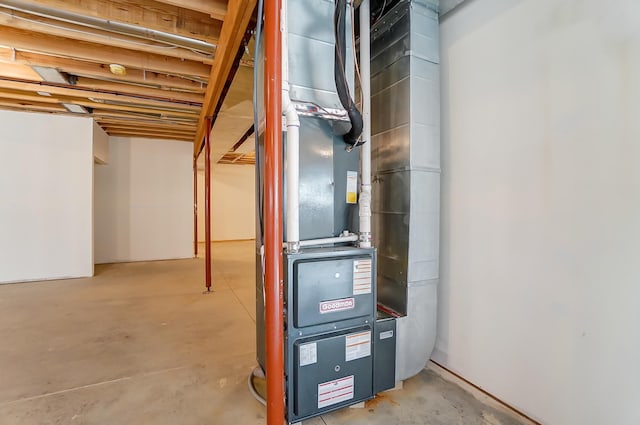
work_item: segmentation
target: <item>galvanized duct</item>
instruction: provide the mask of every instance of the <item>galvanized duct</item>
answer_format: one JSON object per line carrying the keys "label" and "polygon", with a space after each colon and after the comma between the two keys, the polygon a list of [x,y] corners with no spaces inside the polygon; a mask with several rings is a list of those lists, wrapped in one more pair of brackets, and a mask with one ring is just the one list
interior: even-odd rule
{"label": "galvanized duct", "polygon": [[378,301],[404,316],[397,320],[396,381],[401,381],[416,374],[425,367],[435,344],[437,301],[437,288],[439,277],[440,146],[438,2],[427,0],[402,0],[373,24],[371,39],[372,107],[373,239],[378,251]]}

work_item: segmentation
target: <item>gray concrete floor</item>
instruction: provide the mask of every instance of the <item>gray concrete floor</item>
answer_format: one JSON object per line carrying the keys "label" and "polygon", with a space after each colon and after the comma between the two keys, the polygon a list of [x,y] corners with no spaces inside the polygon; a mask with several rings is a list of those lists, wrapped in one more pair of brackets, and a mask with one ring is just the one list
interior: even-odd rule
{"label": "gray concrete floor", "polygon": [[[253,399],[247,388],[247,376],[255,365],[253,242],[214,243],[214,293],[203,296],[203,259],[120,264],[97,266],[95,278],[0,285],[0,425],[92,424],[99,425],[143,425],[264,424],[265,412],[263,406]],[[310,425],[403,424],[519,424],[516,420],[476,399],[470,394],[431,371],[426,370],[406,383],[403,390],[386,393],[361,409],[347,409],[305,422]]]}

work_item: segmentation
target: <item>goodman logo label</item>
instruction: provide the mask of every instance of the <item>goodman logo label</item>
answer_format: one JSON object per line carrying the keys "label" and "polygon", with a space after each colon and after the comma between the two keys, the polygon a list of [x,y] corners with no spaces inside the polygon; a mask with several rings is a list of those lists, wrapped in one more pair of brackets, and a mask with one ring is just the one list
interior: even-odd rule
{"label": "goodman logo label", "polygon": [[319,311],[321,314],[330,313],[348,310],[355,308],[355,298],[346,298],[344,299],[340,299],[328,301],[324,301],[319,304]]}

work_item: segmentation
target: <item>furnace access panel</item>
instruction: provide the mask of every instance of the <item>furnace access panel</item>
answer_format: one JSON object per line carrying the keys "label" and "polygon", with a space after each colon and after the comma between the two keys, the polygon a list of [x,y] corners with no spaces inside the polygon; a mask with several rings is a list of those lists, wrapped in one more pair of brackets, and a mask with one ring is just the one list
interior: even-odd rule
{"label": "furnace access panel", "polygon": [[375,283],[375,250],[350,247],[334,247],[305,250],[299,253],[286,255],[285,290],[286,354],[288,422],[292,423],[372,398],[374,394],[373,358],[374,352],[374,330],[376,306]]}

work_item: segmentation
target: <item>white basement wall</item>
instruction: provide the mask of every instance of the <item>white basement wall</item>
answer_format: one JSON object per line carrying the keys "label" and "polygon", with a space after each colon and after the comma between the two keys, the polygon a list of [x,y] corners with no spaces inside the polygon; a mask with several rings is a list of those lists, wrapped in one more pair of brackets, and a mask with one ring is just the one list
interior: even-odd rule
{"label": "white basement wall", "polygon": [[108,164],[95,166],[95,263],[103,263],[188,258],[193,256],[193,239],[192,144],[179,141],[110,137],[109,143]]}
{"label": "white basement wall", "polygon": [[442,84],[442,244],[438,340],[434,359],[546,425],[640,425],[640,120],[640,2],[633,0],[606,2],[591,0],[472,0],[444,19],[441,26]]}
{"label": "white basement wall", "polygon": [[[233,165],[213,164],[211,178],[212,236],[212,241],[222,241],[255,239],[255,167],[248,165]],[[205,210],[204,203],[204,171],[200,170],[198,174],[198,235],[200,243],[205,240],[204,223]]]}
{"label": "white basement wall", "polygon": [[93,126],[93,150],[94,162],[101,164],[106,164],[108,160],[109,137],[105,131],[94,121]]}
{"label": "white basement wall", "polygon": [[93,271],[92,234],[93,149],[92,145],[93,123],[89,118],[56,115],[0,111],[0,225],[0,283],[91,276]]}

